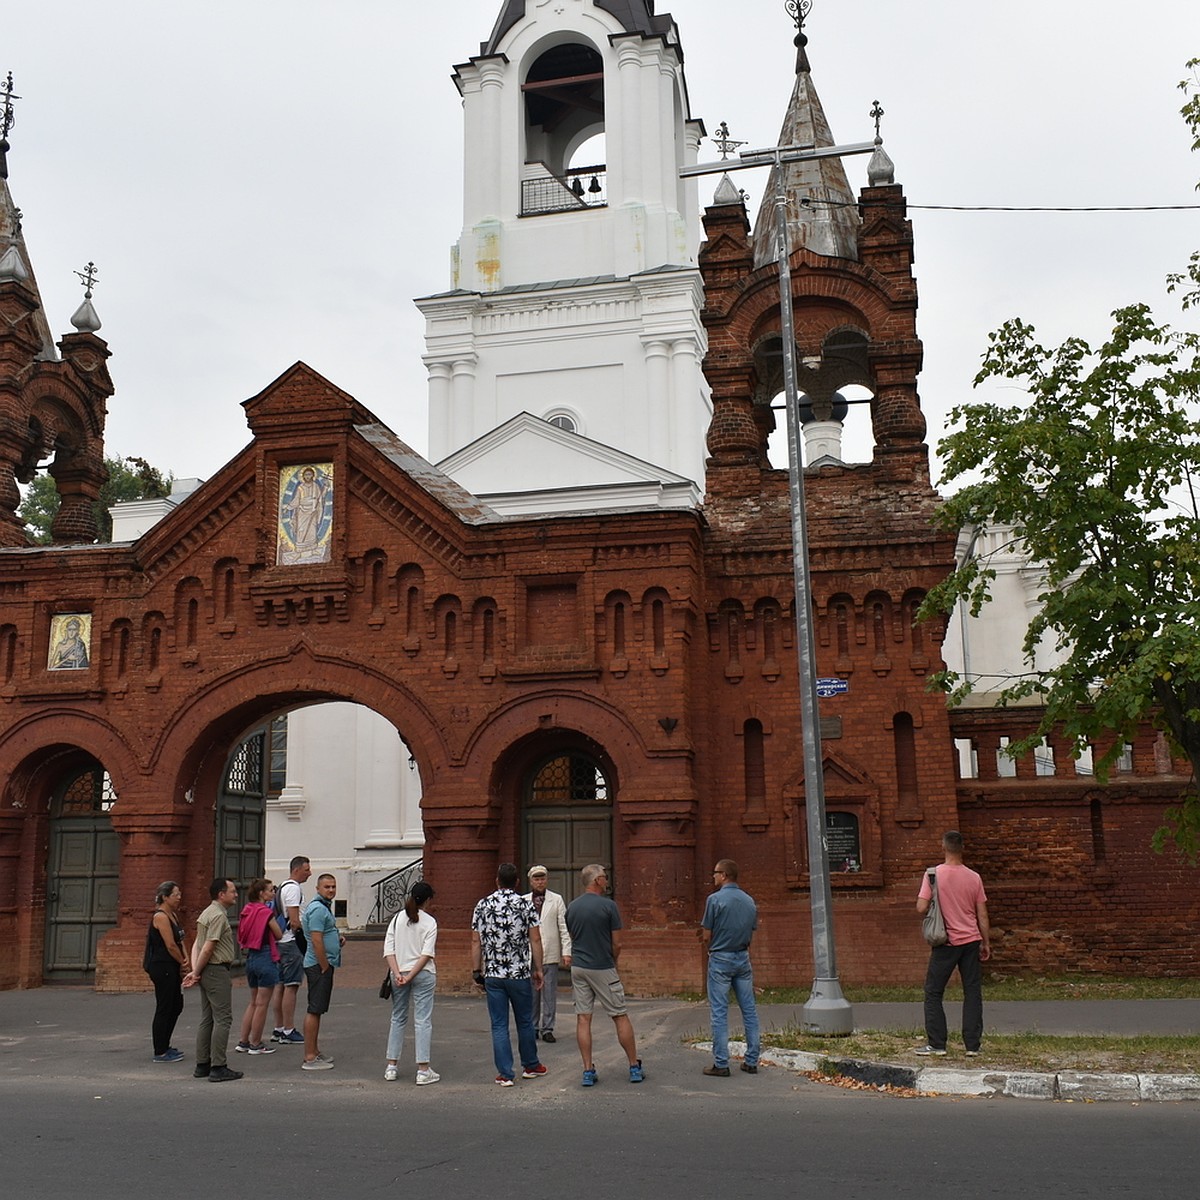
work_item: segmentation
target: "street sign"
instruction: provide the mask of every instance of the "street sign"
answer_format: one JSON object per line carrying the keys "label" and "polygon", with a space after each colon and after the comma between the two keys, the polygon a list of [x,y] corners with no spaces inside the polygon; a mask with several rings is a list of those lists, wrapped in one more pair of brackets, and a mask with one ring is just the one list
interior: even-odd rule
{"label": "street sign", "polygon": [[847,693],[849,688],[848,680],[838,677],[818,677],[816,681],[816,690],[819,698],[828,698]]}

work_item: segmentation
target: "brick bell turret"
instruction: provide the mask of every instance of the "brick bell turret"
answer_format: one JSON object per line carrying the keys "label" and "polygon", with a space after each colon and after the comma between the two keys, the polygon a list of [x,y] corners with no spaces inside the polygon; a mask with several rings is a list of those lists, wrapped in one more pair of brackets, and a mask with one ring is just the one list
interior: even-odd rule
{"label": "brick bell turret", "polygon": [[[840,158],[806,159],[772,169],[758,218],[752,230],[740,194],[731,186],[721,186],[704,215],[705,240],[699,259],[705,286],[704,322],[710,343],[704,367],[712,389],[713,415],[708,434],[709,501],[759,494],[769,467],[766,442],[776,423],[770,404],[783,389],[774,198],[780,169],[790,206],[787,226],[803,419],[828,433],[845,415],[838,390],[854,383],[870,390],[875,463],[928,483],[928,455],[916,384],[922,353],[915,325],[917,294],[913,272],[912,234],[902,189],[894,183],[892,166],[877,135],[866,188],[855,198]],[[812,78],[804,33],[797,36],[796,80],[780,133],[780,146],[831,146],[835,143]],[[820,440],[821,447],[838,446],[837,434]]]}
{"label": "brick bell turret", "polygon": [[20,211],[14,204],[8,187],[8,135],[14,125],[12,77],[9,73],[3,93],[3,108],[0,120],[0,518],[0,546],[24,546],[29,540],[16,511],[21,500],[17,484],[29,482],[41,467],[49,470],[62,501],[51,531],[55,543],[92,542],[97,535],[93,506],[107,477],[104,465],[104,429],[107,399],[114,391],[107,368],[108,346],[95,333],[101,326],[90,298],[95,269],[89,263],[85,300],[72,318],[75,331],[54,344],[22,232]]}

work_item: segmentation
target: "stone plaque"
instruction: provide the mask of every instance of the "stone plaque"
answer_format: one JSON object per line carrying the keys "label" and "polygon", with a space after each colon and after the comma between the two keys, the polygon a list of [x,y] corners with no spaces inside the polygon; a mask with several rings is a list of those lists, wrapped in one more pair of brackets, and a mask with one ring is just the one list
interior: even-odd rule
{"label": "stone plaque", "polygon": [[862,867],[858,816],[848,812],[827,812],[825,833],[830,873],[849,873],[861,871]]}

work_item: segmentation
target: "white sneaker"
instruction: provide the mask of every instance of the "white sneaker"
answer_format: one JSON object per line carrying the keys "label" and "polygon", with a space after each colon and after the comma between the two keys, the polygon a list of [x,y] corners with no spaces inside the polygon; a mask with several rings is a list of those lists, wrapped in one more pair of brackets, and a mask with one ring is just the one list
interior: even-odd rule
{"label": "white sneaker", "polygon": [[390,1082],[396,1081],[398,1077],[398,1067],[394,1064],[390,1064],[386,1066],[384,1074],[384,1080]]}
{"label": "white sneaker", "polygon": [[332,1061],[321,1057],[302,1062],[301,1069],[309,1071],[332,1069],[334,1065]]}
{"label": "white sneaker", "polygon": [[437,1083],[441,1077],[430,1068],[426,1069],[418,1070],[415,1081],[416,1085],[423,1085]]}
{"label": "white sneaker", "polygon": [[937,1056],[939,1057],[946,1056],[947,1052],[945,1048],[936,1048],[926,1044],[925,1046],[917,1048],[912,1052],[919,1056]]}

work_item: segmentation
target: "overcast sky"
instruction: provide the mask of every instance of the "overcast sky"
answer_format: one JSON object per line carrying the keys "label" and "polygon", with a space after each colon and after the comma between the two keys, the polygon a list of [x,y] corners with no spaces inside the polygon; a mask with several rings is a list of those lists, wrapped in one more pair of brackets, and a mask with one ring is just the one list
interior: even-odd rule
{"label": "overcast sky", "polygon": [[[502,0],[107,0],[9,5],[0,42],[0,75],[11,68],[19,96],[8,173],[52,330],[63,334],[83,293],[72,271],[94,259],[101,275],[95,295],[116,388],[108,419],[108,453],[142,456],[179,477],[210,476],[249,440],[241,405],[300,358],[361,401],[422,453],[427,447],[423,323],[410,300],[449,288],[449,252],[462,223],[461,105],[449,73],[489,35]],[[884,106],[884,140],[912,209],[925,362],[919,389],[935,444],[948,408],[966,398],[990,329],[1019,314],[1048,339],[1103,335],[1109,310],[1139,299],[1174,317],[1161,283],[1200,243],[1200,213],[1034,214],[925,212],[916,205],[1159,205],[1196,203],[1200,164],[1179,114],[1184,61],[1200,53],[1200,22],[1194,0],[1010,0],[1005,4],[952,0],[818,0],[808,22],[813,78],[839,142],[872,137],[868,111],[877,97]],[[780,0],[663,0],[681,28],[692,115],[756,146],[774,143],[793,83],[792,30]],[[743,171],[754,217],[764,176]],[[865,157],[847,162],[853,187],[865,183]]]}

